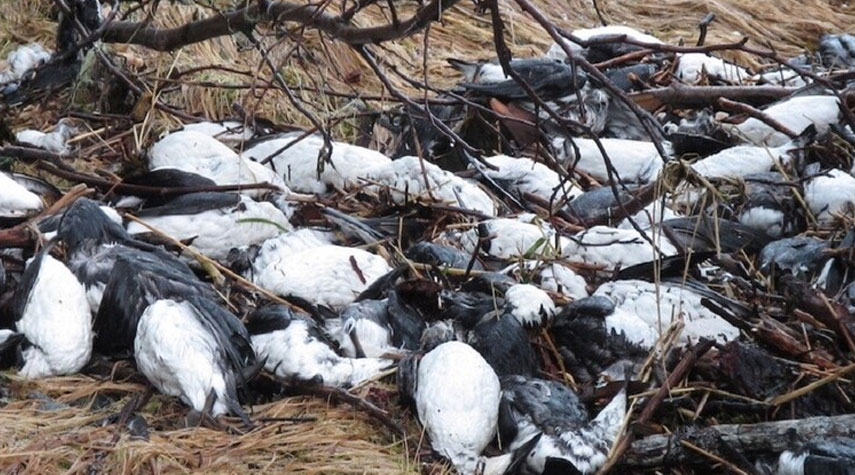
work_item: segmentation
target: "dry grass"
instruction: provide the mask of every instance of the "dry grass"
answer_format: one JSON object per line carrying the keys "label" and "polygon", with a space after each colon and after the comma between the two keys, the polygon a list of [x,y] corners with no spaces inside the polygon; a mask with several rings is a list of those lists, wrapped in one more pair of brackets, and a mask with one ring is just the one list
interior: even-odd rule
{"label": "dry grass", "polygon": [[182,428],[186,408],[172,398],[157,395],[138,413],[146,419],[150,430],[150,440],[135,439],[114,424],[103,424],[108,417],[117,415],[134,394],[142,393],[143,386],[135,382],[115,382],[82,376],[55,378],[38,381],[24,381],[7,374],[8,380],[1,383],[9,393],[0,413],[0,465],[7,473],[149,473],[201,472],[208,473],[410,473],[415,471],[414,464],[406,453],[404,442],[386,435],[384,430],[347,406],[334,407],[319,399],[293,397],[253,407],[252,419],[259,421],[255,430],[241,435],[205,428]]}
{"label": "dry grass", "polygon": [[[185,409],[171,398],[157,397],[141,411],[152,429],[150,441],[131,440],[127,432],[101,422],[118,411],[142,386],[136,382],[100,380],[82,376],[26,382],[6,373],[0,384],[8,393],[0,409],[0,469],[12,473],[74,473],[92,469],[114,473],[202,471],[208,473],[287,472],[334,473],[398,473],[415,471],[412,445],[407,449],[378,425],[345,406],[333,407],[318,399],[292,398],[253,408],[254,418],[317,417],[315,422],[268,422],[243,437],[206,429],[179,429]],[[695,42],[697,21],[711,10],[718,18],[709,32],[708,43],[734,41],[745,35],[790,56],[815,45],[820,33],[845,31],[855,23],[854,9],[819,0],[667,0],[660,2],[631,2],[620,0],[599,0],[599,5],[607,21],[635,26],[670,42]],[[233,102],[281,124],[309,125],[280,92],[262,89],[224,89],[194,84],[201,81],[225,85],[262,85],[270,79],[259,54],[238,36],[216,39],[166,54],[112,44],[108,50],[123,58],[129,71],[142,76],[163,101],[194,114],[215,118],[229,116]],[[364,102],[316,92],[323,88],[363,96],[388,94],[360,58],[348,48],[305,31],[301,59],[282,59],[293,43],[265,35],[265,45],[274,46],[272,57],[291,88],[310,88],[297,94],[324,123],[331,123],[338,117],[363,110]],[[444,63],[447,57],[474,59],[491,57],[492,41],[488,16],[476,12],[472,2],[461,2],[430,28],[428,58],[423,65],[424,34],[383,45],[382,59],[411,77],[442,87],[454,83],[459,76]],[[0,58],[20,43],[36,41],[52,47],[54,28],[49,0],[1,0],[0,9]],[[513,53],[522,57],[540,54],[552,43],[544,32],[509,0],[500,0]],[[101,149],[126,148],[125,158],[135,155],[163,130],[180,124],[176,118],[144,107],[144,121],[137,123],[131,132]],[[591,27],[599,24],[590,0],[535,0],[548,16],[566,28]],[[15,127],[48,128],[63,112],[61,99],[50,104],[38,104],[19,109],[7,120]],[[156,20],[163,26],[178,26],[199,13],[199,7],[162,2]],[[182,77],[183,85],[162,80],[172,72],[223,64],[246,74],[210,69]],[[357,18],[362,26],[386,21],[384,12],[374,8]],[[91,146],[80,157],[89,167],[106,164]],[[350,135],[354,124],[346,120],[333,129],[340,136]],[[390,74],[393,83],[411,95],[419,94],[402,79]],[[45,411],[44,401],[32,395],[43,394],[64,406]],[[97,407],[98,395],[109,395],[116,399],[105,407]],[[730,57],[756,67],[751,57]],[[371,100],[370,107],[383,107],[384,103]],[[409,444],[419,444],[417,432]]]}

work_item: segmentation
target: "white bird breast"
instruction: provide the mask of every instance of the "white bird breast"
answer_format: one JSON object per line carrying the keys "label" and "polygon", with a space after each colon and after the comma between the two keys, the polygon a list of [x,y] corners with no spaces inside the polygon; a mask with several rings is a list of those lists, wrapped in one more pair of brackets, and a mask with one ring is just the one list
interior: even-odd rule
{"label": "white bird breast", "polygon": [[495,204],[488,194],[481,189],[478,185],[444,170],[433,164],[411,156],[399,158],[387,165],[373,168],[365,172],[365,178],[371,182],[377,182],[380,186],[372,186],[368,188],[377,191],[381,188],[388,188],[391,196],[395,203],[402,204],[408,199],[412,200],[417,197],[424,199],[431,197],[441,202],[482,213],[488,216],[496,215]]}
{"label": "white bird breast", "polygon": [[[212,180],[218,185],[252,184],[266,182],[287,190],[282,178],[272,170],[260,164],[239,156],[227,146],[215,139],[200,132],[188,131],[180,131],[168,135],[153,145],[149,152],[149,169],[154,170],[165,168],[172,168],[201,175]],[[257,189],[246,194],[258,195]]]}
{"label": "white bird breast", "polygon": [[563,251],[563,256],[569,259],[604,266],[606,271],[611,271],[618,267],[625,268],[633,265],[651,261],[656,257],[665,257],[677,254],[677,250],[661,233],[654,231],[647,232],[647,236],[656,244],[656,248],[634,229],[621,229],[604,226],[596,226],[576,234],[572,239],[568,239]]}
{"label": "white bird breast", "polygon": [[702,71],[706,71],[707,75],[712,78],[733,82],[740,83],[750,77],[749,73],[742,67],[719,58],[702,53],[687,53],[679,56],[679,62],[676,73],[676,76],[689,83],[696,83],[701,77]]}
{"label": "white bird breast", "polygon": [[63,263],[46,254],[42,260],[41,268],[29,293],[23,314],[16,324],[17,330],[24,335],[34,345],[24,351],[25,363],[20,373],[27,378],[37,378],[75,373],[84,367],[89,360],[91,354],[93,337],[92,330],[91,313],[84,288],[69,269]]}
{"label": "white bird breast", "polygon": [[[537,255],[543,255],[550,254],[550,249],[555,246],[554,231],[548,223],[542,223],[534,224],[526,221],[527,216],[521,216],[516,218],[495,218],[485,222],[489,235],[488,255],[504,259],[524,255],[530,251]],[[472,229],[460,235],[460,243],[466,252],[471,254],[474,250],[479,237],[477,229]],[[564,241],[560,240],[559,246],[565,245]],[[552,251],[553,255],[558,253]]]}
{"label": "white bird breast", "polygon": [[493,179],[511,182],[513,187],[520,192],[529,193],[547,201],[553,200],[553,195],[556,200],[564,198],[570,199],[582,193],[580,189],[568,181],[564,181],[563,188],[559,189],[562,185],[562,181],[557,173],[545,165],[526,158],[515,158],[501,155],[484,158],[486,162],[499,168],[498,170],[484,169],[484,173]]}
{"label": "white bird breast", "polygon": [[138,324],[134,344],[135,358],[139,369],[162,394],[179,397],[196,411],[201,411],[210,392],[214,390],[216,397],[211,414],[216,417],[227,412],[225,401],[227,397],[226,382],[223,372],[223,362],[215,339],[198,320],[192,307],[188,302],[178,303],[172,300],[158,300],[150,305],[143,313]]}
{"label": "white bird breast", "polygon": [[[272,158],[272,164],[278,174],[283,177],[285,183],[292,189],[298,192],[321,194],[326,192],[328,186],[346,188],[355,185],[358,179],[367,169],[388,164],[391,160],[379,152],[366,148],[339,142],[332,142],[331,163],[326,163],[319,178],[317,171],[317,160],[324,143],[322,137],[313,134],[300,140]],[[256,161],[263,160],[297,140],[302,133],[293,133],[282,137],[263,141],[245,151],[243,156]]]}
{"label": "white bird breast", "polygon": [[[631,183],[638,182],[648,182],[655,179],[662,167],[663,162],[653,142],[621,139],[604,138],[599,139],[614,169],[612,173],[615,178],[620,177],[621,182]],[[593,139],[573,138],[573,142],[578,149],[578,157],[574,147],[569,144],[564,148],[563,144],[560,149],[566,149],[569,155],[567,159],[567,169],[573,168],[591,175],[598,180],[605,182],[609,180],[608,168],[605,159],[596,143]]]}
{"label": "white bird breast", "polygon": [[278,377],[286,380],[303,381],[311,381],[320,376],[324,385],[335,387],[349,387],[376,376],[390,364],[389,360],[374,358],[343,358],[336,354],[327,344],[310,336],[306,322],[294,319],[286,329],[252,336],[252,345],[258,357],[265,360],[265,369]]}
{"label": "white bird breast", "polygon": [[419,419],[430,437],[432,447],[459,467],[468,459],[479,456],[495,434],[497,426],[501,387],[498,378],[493,370],[480,354],[468,345],[460,342],[447,342],[435,348],[422,359],[418,368],[417,389],[415,397]]}
{"label": "white bird breast", "polygon": [[383,258],[360,249],[331,245],[312,248],[280,259],[267,258],[268,265],[262,269],[258,268],[254,276],[256,284],[278,295],[299,297],[317,305],[323,305],[335,309],[339,309],[350,303],[375,280],[389,272],[391,268]]}
{"label": "white bird breast", "polygon": [[273,263],[279,262],[289,256],[294,254],[318,247],[331,245],[334,243],[332,232],[316,230],[309,228],[301,228],[296,230],[278,235],[263,242],[255,259],[252,264],[253,270],[257,273],[261,271]]}
{"label": "white bird breast", "polygon": [[701,296],[689,289],[674,285],[660,284],[658,291],[655,284],[649,282],[633,280],[623,280],[603,284],[592,295],[601,295],[609,298],[616,304],[616,308],[635,316],[653,330],[657,337],[677,318],[682,318],[685,324],[681,337],[681,342],[695,342],[702,338],[714,339],[722,344],[738,338],[740,330],[701,305]]}
{"label": "white bird breast", "polygon": [[41,210],[44,206],[40,197],[16,182],[5,173],[0,172],[0,217],[7,217],[11,218],[24,217],[34,214]]}
{"label": "white bird breast", "polygon": [[820,223],[826,224],[834,221],[834,216],[842,214],[851,216],[855,207],[855,177],[839,169],[833,169],[822,175],[810,179],[805,185],[805,199],[810,209]]}
{"label": "white bird breast", "polygon": [[789,147],[773,148],[760,147],[752,145],[739,145],[722,151],[693,163],[690,167],[696,172],[707,179],[718,178],[736,178],[751,174],[755,174],[769,171],[774,165],[776,160],[784,164],[789,163],[789,157],[786,152]]}
{"label": "white bird breast", "polygon": [[[260,243],[281,233],[283,228],[287,230],[292,227],[283,214],[273,204],[266,202],[255,202],[251,198],[242,196],[240,205],[245,209],[215,209],[196,214],[155,216],[144,218],[146,223],[178,240],[185,240],[193,238],[192,246],[205,255],[216,260],[224,260],[231,249]],[[138,222],[129,222],[127,229],[130,234],[137,234],[151,232],[148,228]]]}
{"label": "white bird breast", "polygon": [[530,284],[517,284],[510,287],[505,293],[505,300],[512,308],[512,314],[519,320],[522,325],[530,327],[539,325],[544,322],[551,320],[555,313],[555,305],[551,298],[542,290]]}
{"label": "white bird breast", "polygon": [[[831,124],[838,122],[839,114],[839,100],[833,96],[797,96],[771,106],[763,110],[766,115],[797,134],[801,133],[812,124],[816,124],[818,134],[824,133]],[[791,140],[787,135],[779,132],[764,122],[754,118],[749,119],[737,125],[722,124],[723,128],[752,144],[776,147],[786,143]]]}

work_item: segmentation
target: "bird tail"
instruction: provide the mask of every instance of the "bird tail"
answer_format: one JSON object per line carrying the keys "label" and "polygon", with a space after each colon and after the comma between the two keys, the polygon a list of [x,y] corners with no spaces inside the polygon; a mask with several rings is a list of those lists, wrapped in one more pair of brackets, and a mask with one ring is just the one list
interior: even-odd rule
{"label": "bird tail", "polygon": [[394,366],[394,362],[390,360],[381,358],[353,358],[348,361],[342,361],[339,366],[345,365],[348,367],[346,371],[349,375],[341,381],[347,386],[355,386],[369,380],[373,379]]}
{"label": "bird tail", "polygon": [[484,458],[481,462],[481,469],[479,473],[483,475],[506,475],[524,472],[520,469],[527,459],[529,454],[538,444],[543,434],[539,433],[511,452],[504,454],[500,456]]}
{"label": "bird tail", "polygon": [[454,68],[459,71],[463,74],[467,82],[473,82],[478,71],[478,64],[473,62],[466,61],[452,58],[447,58],[447,62]]}

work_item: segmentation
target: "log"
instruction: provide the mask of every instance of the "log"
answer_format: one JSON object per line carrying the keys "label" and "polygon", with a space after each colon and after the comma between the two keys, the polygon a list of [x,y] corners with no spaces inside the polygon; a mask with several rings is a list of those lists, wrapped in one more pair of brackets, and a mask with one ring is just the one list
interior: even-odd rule
{"label": "log", "polygon": [[719,440],[729,446],[736,447],[750,459],[751,455],[768,454],[775,454],[790,448],[793,432],[801,440],[814,440],[832,437],[855,437],[855,415],[842,415],[840,416],[826,416],[751,424],[723,424],[705,428],[688,427],[673,434],[654,435],[635,441],[627,452],[622,464],[626,467],[661,467],[671,463],[694,461],[708,463],[708,459],[701,457],[695,452],[685,449],[681,441],[687,441],[703,449],[714,453],[719,451]]}
{"label": "log", "polygon": [[703,107],[717,105],[717,101],[721,98],[751,104],[757,106],[767,104],[779,100],[792,94],[797,88],[773,86],[674,86],[659,88],[629,94],[633,101],[648,110],[655,110],[664,105],[675,107]]}

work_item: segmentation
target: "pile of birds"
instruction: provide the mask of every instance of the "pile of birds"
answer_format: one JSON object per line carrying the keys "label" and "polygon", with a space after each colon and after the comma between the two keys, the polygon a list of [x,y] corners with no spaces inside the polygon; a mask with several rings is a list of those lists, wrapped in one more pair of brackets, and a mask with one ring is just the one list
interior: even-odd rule
{"label": "pile of birds", "polygon": [[[704,339],[715,345],[695,366],[689,380],[706,380],[752,401],[764,401],[794,388],[805,366],[820,374],[851,360],[855,290],[853,275],[855,188],[852,162],[855,138],[839,93],[789,69],[753,72],[712,55],[651,53],[603,69],[605,80],[584,73],[566,53],[600,64],[642,48],[621,39],[659,46],[660,40],[624,26],[574,31],[583,44],[555,45],[541,58],[511,60],[510,66],[527,85],[509,77],[499,62],[452,62],[464,76],[459,86],[428,108],[408,107],[387,111],[374,129],[388,138],[381,151],[334,141],[328,155],[323,137],[302,132],[274,132],[250,120],[192,123],[162,136],[145,151],[146,169],[122,179],[127,188],[104,189],[100,200],[81,197],[61,209],[47,205],[62,194],[40,177],[0,173],[0,215],[7,226],[32,225],[40,246],[4,250],[2,360],[30,379],[81,372],[94,357],[130,358],[154,388],[187,404],[191,422],[232,414],[252,428],[245,406],[260,397],[276,397],[254,381],[264,377],[286,385],[320,385],[346,389],[384,378],[395,379],[401,400],[422,425],[434,451],[462,473],[593,473],[603,467],[631,419],[630,395],[643,404],[647,390],[661,386],[681,356]],[[750,117],[728,116],[712,107],[631,108],[620,96],[671,83],[725,85],[777,84],[794,91]],[[808,474],[813,463],[849,470],[855,461],[849,440],[798,443],[784,453],[757,453],[756,470]],[[791,65],[825,75],[855,66],[852,35],[825,35],[818,53],[791,60]],[[797,399],[786,413],[795,417],[851,412],[851,390],[826,386]],[[65,122],[53,132],[21,131],[17,142],[61,154],[72,153],[73,125]],[[42,48],[15,51],[2,81],[26,79],[24,59],[45,60]],[[710,402],[706,411],[723,420],[738,405]],[[460,142],[502,155],[477,154]],[[674,399],[676,410],[692,399]]]}

